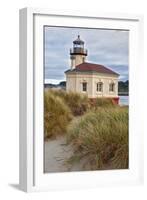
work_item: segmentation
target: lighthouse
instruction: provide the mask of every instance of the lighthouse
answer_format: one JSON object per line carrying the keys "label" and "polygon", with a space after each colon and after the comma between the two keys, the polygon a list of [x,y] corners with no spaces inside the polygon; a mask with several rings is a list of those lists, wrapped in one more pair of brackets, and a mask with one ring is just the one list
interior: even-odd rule
{"label": "lighthouse", "polygon": [[66,91],[69,91],[82,93],[87,95],[90,99],[99,98],[109,98],[113,99],[113,101],[117,103],[119,102],[118,91],[118,80],[119,74],[115,72],[109,68],[104,66],[105,65],[95,63],[87,62],[86,60],[88,52],[86,48],[85,50],[83,39],[82,41],[79,34],[77,38],[77,39],[73,41],[73,46],[70,50],[70,56],[71,64],[70,68],[66,72],[65,70],[66,78]]}
{"label": "lighthouse", "polygon": [[73,69],[78,65],[85,62],[86,60],[87,53],[87,49],[84,48],[84,40],[83,42],[80,38],[80,35],[78,35],[77,39],[73,41],[73,48],[70,49],[70,53],[71,65],[71,70]]}

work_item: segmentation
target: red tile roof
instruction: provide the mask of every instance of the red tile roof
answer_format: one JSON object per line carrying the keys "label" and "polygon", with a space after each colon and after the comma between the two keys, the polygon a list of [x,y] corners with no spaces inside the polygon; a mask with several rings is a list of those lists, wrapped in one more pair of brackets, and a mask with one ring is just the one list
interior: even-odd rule
{"label": "red tile roof", "polygon": [[105,66],[99,64],[89,63],[85,62],[85,63],[80,64],[75,67],[76,68],[72,70],[68,70],[65,72],[75,72],[73,71],[78,72],[94,72],[103,73],[110,74],[119,75],[119,74],[115,72],[110,69],[105,67]]}

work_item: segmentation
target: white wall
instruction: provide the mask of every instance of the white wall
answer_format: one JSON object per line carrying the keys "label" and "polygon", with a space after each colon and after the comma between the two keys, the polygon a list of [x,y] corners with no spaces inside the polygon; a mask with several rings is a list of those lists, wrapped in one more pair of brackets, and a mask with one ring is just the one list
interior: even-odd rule
{"label": "white wall", "polygon": [[[0,157],[0,198],[6,200],[6,199],[37,200],[55,199],[62,200],[77,199],[87,200],[91,199],[108,200],[143,200],[147,199],[147,183],[145,180],[145,186],[138,186],[111,188],[101,188],[89,190],[53,192],[47,193],[25,194],[12,187],[18,184],[18,134],[18,126],[19,122],[18,113],[18,52],[19,47],[18,44],[19,39],[18,32],[18,9],[26,6],[33,7],[45,7],[57,9],[72,9],[74,10],[79,9],[101,11],[131,13],[140,13],[145,15],[145,34],[147,37],[147,11],[146,0],[86,0],[76,0],[72,1],[68,0],[3,0],[0,4],[0,37],[0,70],[0,92],[1,96],[0,101]],[[147,107],[145,103],[142,113],[147,120],[146,113]],[[143,102],[147,102],[147,91],[145,92],[142,100]],[[145,91],[146,89],[147,79],[143,79],[146,80],[141,84]],[[147,161],[147,145],[145,145],[145,157]],[[145,50],[147,53],[147,38],[145,38]],[[147,66],[144,73],[145,78],[147,75]],[[147,133],[145,136],[145,144],[147,140]],[[145,163],[145,167],[147,170],[147,162]],[[145,176],[147,179],[147,175],[145,171]]]}
{"label": "white wall", "polygon": [[[115,76],[103,74],[92,74],[94,75],[88,74],[84,74],[80,73],[82,74],[66,74],[66,90],[69,91],[77,92],[81,93],[82,92],[88,95],[89,98],[95,98],[99,96],[102,97],[118,97],[118,78]],[[97,92],[96,88],[97,88],[96,84],[99,82],[102,82],[103,84],[103,91],[101,92]],[[112,92],[109,91],[109,84],[113,82],[115,85],[115,90]],[[83,92],[82,85],[83,82],[86,82],[87,84],[87,92]]]}

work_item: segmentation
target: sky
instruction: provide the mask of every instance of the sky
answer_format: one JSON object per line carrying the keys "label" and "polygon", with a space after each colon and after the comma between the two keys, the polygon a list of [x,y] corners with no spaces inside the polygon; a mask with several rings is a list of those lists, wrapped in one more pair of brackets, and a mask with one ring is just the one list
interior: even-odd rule
{"label": "sky", "polygon": [[88,29],[74,28],[64,27],[66,28],[60,27],[52,27],[46,26],[44,29],[44,54],[45,82],[48,83],[58,84],[61,81],[65,80],[65,76],[64,71],[70,69],[70,50],[73,46],[73,42],[79,34],[81,39],[85,42],[85,47],[88,51],[88,55],[85,62],[89,62],[103,65],[107,67],[120,74],[119,80],[125,81],[128,80],[129,56],[129,50],[128,46],[129,40],[129,32],[124,30],[120,30]]}

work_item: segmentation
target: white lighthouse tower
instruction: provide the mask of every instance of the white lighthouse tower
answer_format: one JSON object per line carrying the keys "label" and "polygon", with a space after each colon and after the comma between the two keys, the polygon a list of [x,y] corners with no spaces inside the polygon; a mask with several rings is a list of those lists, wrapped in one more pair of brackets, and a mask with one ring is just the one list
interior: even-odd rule
{"label": "white lighthouse tower", "polygon": [[86,61],[87,51],[88,50],[84,49],[84,40],[83,42],[80,38],[80,36],[79,34],[77,39],[73,41],[73,48],[71,49],[70,50],[71,68],[71,70],[75,68],[75,66],[79,65],[80,64],[85,62]]}
{"label": "white lighthouse tower", "polygon": [[73,46],[71,50],[70,48],[70,53],[71,65],[70,69],[69,69],[65,71],[66,77],[66,91],[78,92],[79,93],[86,94],[90,99],[99,98],[110,98],[116,103],[120,102],[119,101],[118,92],[118,80],[119,74],[104,66],[100,64],[88,62],[86,61],[87,51],[84,47],[84,41],[81,40],[79,34],[77,39],[73,41]]}

